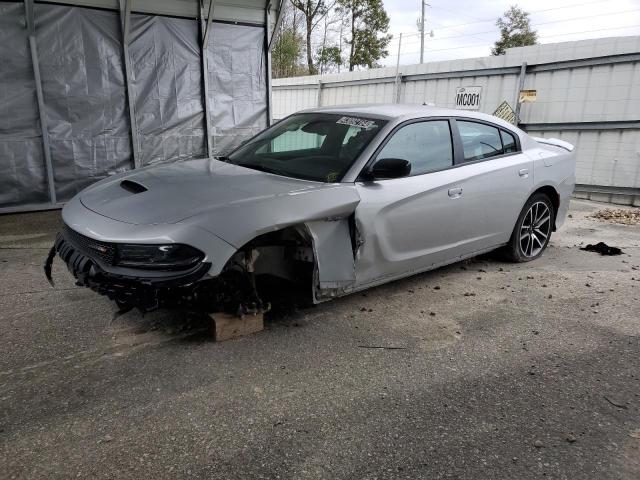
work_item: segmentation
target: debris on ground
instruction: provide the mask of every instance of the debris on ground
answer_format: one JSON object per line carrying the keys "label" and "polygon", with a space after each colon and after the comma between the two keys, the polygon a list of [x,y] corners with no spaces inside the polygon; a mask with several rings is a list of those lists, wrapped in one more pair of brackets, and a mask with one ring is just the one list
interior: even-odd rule
{"label": "debris on ground", "polygon": [[369,345],[358,345],[359,348],[371,349],[375,349],[396,350],[404,350],[408,348],[406,347],[392,346]]}
{"label": "debris on ground", "polygon": [[620,209],[604,208],[606,209],[599,210],[587,217],[592,218],[628,225],[640,224],[640,208],[632,209]]}
{"label": "debris on ground", "polygon": [[600,242],[596,244],[589,244],[585,247],[581,247],[580,250],[597,252],[603,255],[611,256],[620,255],[623,253],[621,249],[617,247],[610,246],[603,242]]}
{"label": "debris on ground", "polygon": [[627,409],[628,407],[625,405],[610,399],[606,396],[603,396],[603,397],[607,402],[616,407],[623,409]]}

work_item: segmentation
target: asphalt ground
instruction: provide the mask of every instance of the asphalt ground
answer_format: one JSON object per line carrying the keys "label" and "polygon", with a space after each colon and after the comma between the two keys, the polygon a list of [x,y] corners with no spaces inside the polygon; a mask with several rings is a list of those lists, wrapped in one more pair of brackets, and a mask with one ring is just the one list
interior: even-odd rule
{"label": "asphalt ground", "polygon": [[[310,308],[269,319],[264,332],[228,342],[212,343],[206,319],[174,311],[158,311],[143,316],[133,311],[114,319],[115,305],[91,291],[76,286],[59,259],[54,265],[55,290],[46,281],[41,267],[60,223],[58,211],[0,216],[0,478],[219,478],[344,479],[348,478],[573,479],[640,479],[640,225],[620,225],[586,217],[606,205],[573,200],[570,217],[540,260],[527,264],[509,264],[488,255]],[[580,250],[579,245],[601,241],[622,248],[624,255],[610,257]]]}

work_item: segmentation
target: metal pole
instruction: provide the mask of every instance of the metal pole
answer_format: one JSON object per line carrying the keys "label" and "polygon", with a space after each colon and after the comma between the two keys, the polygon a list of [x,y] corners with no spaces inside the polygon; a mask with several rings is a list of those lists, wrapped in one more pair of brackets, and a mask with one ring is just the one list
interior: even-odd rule
{"label": "metal pole", "polygon": [[343,29],[344,23],[342,20],[340,23],[339,43],[339,51],[340,61],[338,64],[338,72],[339,74],[341,70],[342,56],[341,58],[342,53],[342,49]]}
{"label": "metal pole", "polygon": [[203,0],[199,1],[199,11],[201,31],[201,65],[203,73],[203,88],[205,112],[205,131],[207,151],[208,157],[212,157],[214,152],[213,132],[211,122],[211,103],[209,95],[209,82],[208,69],[207,48],[208,34],[210,31],[210,23],[213,17],[213,10],[214,0],[210,1],[207,18],[205,19],[204,13],[204,5]]}
{"label": "metal pole", "polygon": [[318,80],[317,91],[317,105],[318,107],[322,106],[322,81],[320,80]]}
{"label": "metal pole", "polygon": [[[271,3],[267,2],[265,13],[265,41],[266,69],[267,105],[267,126],[272,125],[272,88],[271,83],[272,83],[271,60],[271,48],[273,39],[275,35],[275,24],[273,34],[269,34],[271,15],[270,16]],[[276,25],[281,21],[281,16],[279,13],[276,21]],[[282,4],[280,6],[282,9]]]}
{"label": "metal pole", "polygon": [[[273,30],[270,36],[268,46],[268,50],[271,51],[273,47],[273,42],[275,38],[278,29],[279,29],[283,19],[283,15],[285,7],[285,0],[280,0],[278,6],[277,15]],[[268,3],[267,7],[267,11],[271,10],[270,9],[270,5]],[[270,17],[269,13],[267,17]],[[268,24],[267,27],[268,30]]]}
{"label": "metal pole", "polygon": [[131,83],[132,77],[132,71],[129,50],[129,34],[131,7],[131,0],[119,0],[119,10],[121,23],[123,52],[125,71],[126,90],[129,109],[130,124],[131,132],[131,139],[133,154],[133,168],[140,168],[142,165],[139,153],[139,142],[136,117],[135,112],[135,101],[133,93],[133,87]]}
{"label": "metal pole", "polygon": [[526,75],[527,63],[523,62],[521,66],[519,77],[518,85],[515,97],[515,127],[519,124],[520,120],[519,113],[520,115],[521,104],[519,100],[520,95],[520,91],[524,88],[525,77]]}
{"label": "metal pole", "polygon": [[402,32],[399,35],[399,40],[397,60],[396,64],[395,87],[395,103],[400,103],[400,95],[401,75],[399,71],[400,59],[401,52],[402,36]]}
{"label": "metal pole", "polygon": [[424,63],[424,38],[425,16],[425,4],[424,0],[421,0],[421,30],[420,34],[421,38],[420,59],[420,64]]}
{"label": "metal pole", "polygon": [[204,33],[204,37],[203,41],[204,45],[208,45],[208,40],[211,29],[211,26],[213,18],[213,12],[215,1],[216,0],[210,0],[207,17],[206,20],[206,27]]}
{"label": "metal pole", "polygon": [[56,205],[57,201],[55,188],[53,167],[52,163],[48,130],[41,79],[35,34],[35,24],[33,0],[25,0],[25,14],[28,33],[31,57],[34,75],[42,139],[45,164],[50,201],[52,205]]}

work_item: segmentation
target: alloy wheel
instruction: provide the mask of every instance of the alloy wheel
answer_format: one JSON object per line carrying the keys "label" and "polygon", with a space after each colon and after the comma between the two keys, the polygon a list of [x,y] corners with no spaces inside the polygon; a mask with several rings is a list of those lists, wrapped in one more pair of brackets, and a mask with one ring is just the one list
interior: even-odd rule
{"label": "alloy wheel", "polygon": [[519,244],[522,255],[529,258],[538,256],[544,248],[551,231],[551,213],[549,207],[544,202],[538,201],[531,205],[524,217],[520,229],[520,235]]}

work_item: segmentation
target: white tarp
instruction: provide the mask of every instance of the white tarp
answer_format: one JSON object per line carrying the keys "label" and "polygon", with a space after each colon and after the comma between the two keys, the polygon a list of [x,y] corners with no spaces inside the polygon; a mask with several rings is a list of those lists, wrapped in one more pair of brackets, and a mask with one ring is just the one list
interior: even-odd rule
{"label": "white tarp", "polygon": [[266,62],[264,46],[264,28],[220,23],[213,23],[206,52],[208,61],[209,91],[214,153],[226,154],[245,139],[256,134],[267,126],[267,115]]}
{"label": "white tarp", "polygon": [[36,204],[47,203],[49,199],[35,85],[27,31],[24,25],[25,12],[23,3],[0,3],[0,206],[8,207],[26,204]]}
{"label": "white tarp", "polygon": [[198,24],[195,20],[143,15],[133,15],[131,19],[130,50],[133,73],[132,81],[135,101],[135,110],[142,165],[206,155],[204,136],[205,123],[202,90],[202,73]]}
{"label": "white tarp", "polygon": [[40,68],[56,190],[58,201],[68,200],[86,186],[108,175],[128,169],[132,166],[130,129],[128,119],[119,17],[117,12],[46,4],[35,4],[36,32]]}
{"label": "white tarp", "polygon": [[[132,144],[124,66],[120,14],[113,10],[35,3],[35,30],[56,193],[59,202],[67,201],[86,186],[109,175],[133,168]],[[204,104],[199,26],[197,20],[138,14],[132,14],[129,47],[132,69],[132,91],[142,165],[206,156]],[[0,208],[43,204],[49,201],[44,154],[23,2],[0,2]],[[206,50],[214,153],[224,153],[267,126],[265,27],[214,22]]]}

